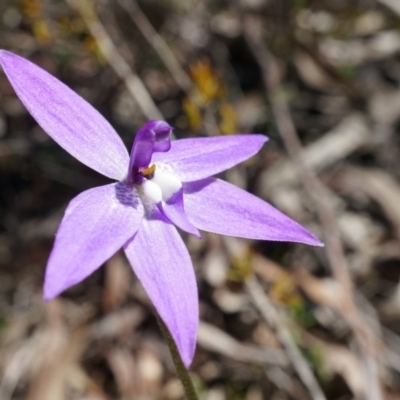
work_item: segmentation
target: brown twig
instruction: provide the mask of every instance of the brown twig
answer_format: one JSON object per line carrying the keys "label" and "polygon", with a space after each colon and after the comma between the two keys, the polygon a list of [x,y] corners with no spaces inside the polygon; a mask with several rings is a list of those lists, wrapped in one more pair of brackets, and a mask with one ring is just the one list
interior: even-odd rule
{"label": "brown twig", "polygon": [[[118,0],[119,4],[125,9],[130,16],[149,44],[158,55],[170,73],[176,83],[186,94],[190,95],[194,88],[194,85],[190,77],[182,67],[177,59],[165,41],[154,28],[135,0]],[[218,125],[212,113],[206,113],[203,125],[205,130],[209,136],[212,136],[219,133]],[[199,106],[196,96],[192,96],[191,99],[195,104]]]}
{"label": "brown twig", "polygon": [[85,0],[67,0],[68,4],[79,13],[84,21],[102,53],[117,75],[124,81],[127,88],[134,99],[137,103],[145,117],[149,119],[163,119],[162,114],[156,105],[139,76],[134,72],[126,61],[121,55],[101,22],[98,18],[92,4]]}
{"label": "brown twig", "polygon": [[252,345],[247,345],[240,342],[225,332],[212,325],[202,321],[200,321],[197,341],[200,346],[210,351],[212,351],[235,360],[255,364],[270,365],[283,367],[288,365],[288,360],[285,354],[282,350],[273,348],[267,349]]}
{"label": "brown twig", "polygon": [[400,16],[400,3],[397,1],[399,0],[378,0],[378,2],[385,6],[389,9],[395,13]]}
{"label": "brown twig", "polygon": [[[317,380],[312,371],[310,366],[304,358],[290,331],[285,315],[279,311],[265,293],[262,286],[255,276],[250,276],[245,281],[246,290],[252,302],[263,318],[275,331],[278,339],[285,349],[287,356],[301,381],[307,389],[314,400],[325,400],[326,398]],[[232,259],[241,259],[245,258],[249,251],[246,244],[238,239],[230,237],[224,237],[223,240],[227,252]]]}
{"label": "brown twig", "polygon": [[273,304],[265,293],[262,287],[255,277],[251,276],[245,282],[247,292],[252,300],[252,301],[268,324],[274,328],[280,341],[283,345],[292,364],[301,380],[308,390],[313,400],[327,400],[315,377],[309,365],[301,353],[291,334],[284,317]]}
{"label": "brown twig", "polygon": [[118,2],[127,12],[149,44],[155,50],[177,84],[184,92],[188,92],[192,87],[192,82],[190,78],[181,66],[172,52],[164,40],[153,27],[135,0],[118,0]]}

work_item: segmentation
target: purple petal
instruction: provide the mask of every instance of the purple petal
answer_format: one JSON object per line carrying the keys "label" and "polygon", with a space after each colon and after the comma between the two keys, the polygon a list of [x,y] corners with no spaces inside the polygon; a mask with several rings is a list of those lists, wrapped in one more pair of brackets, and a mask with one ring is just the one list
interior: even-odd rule
{"label": "purple petal", "polygon": [[135,273],[146,291],[158,313],[168,328],[174,339],[184,364],[188,367],[192,361],[195,349],[199,317],[197,287],[192,262],[185,246],[180,236],[173,225],[158,219],[144,219],[141,227],[133,239],[125,246],[125,251]]}
{"label": "purple petal", "polygon": [[209,178],[201,181],[186,183],[184,187],[185,210],[188,217],[197,228],[203,230],[225,235],[254,239],[264,240],[298,242],[316,246],[324,246],[312,233],[264,201],[247,192],[221,180],[214,178]]}
{"label": "purple petal", "polygon": [[169,152],[165,153],[157,153],[153,155],[153,163],[159,162],[167,164],[172,169],[174,174],[183,182],[199,180],[214,175],[232,167],[256,154],[267,140],[266,136],[255,134],[247,135],[238,135],[183,139],[171,142],[171,148]]}
{"label": "purple petal", "polygon": [[190,222],[185,213],[184,207],[183,196],[183,189],[181,188],[178,192],[173,195],[168,201],[163,203],[161,202],[157,205],[160,210],[174,225],[183,230],[201,239],[201,235],[197,228]]}
{"label": "purple petal", "polygon": [[117,251],[135,234],[138,229],[143,217],[143,207],[137,195],[132,188],[122,183],[117,183],[91,189],[82,193],[72,200],[66,209],[65,214],[57,233],[55,243],[47,265],[44,290],[44,299],[50,300],[66,289],[78,283],[84,279],[98,268]]}
{"label": "purple petal", "polygon": [[0,62],[4,70],[19,98],[41,127],[62,147],[81,162],[112,179],[121,180],[126,177],[129,160],[127,151],[122,141],[108,122],[89,104],[77,94],[50,74],[29,61],[12,53],[2,50],[0,54]]}

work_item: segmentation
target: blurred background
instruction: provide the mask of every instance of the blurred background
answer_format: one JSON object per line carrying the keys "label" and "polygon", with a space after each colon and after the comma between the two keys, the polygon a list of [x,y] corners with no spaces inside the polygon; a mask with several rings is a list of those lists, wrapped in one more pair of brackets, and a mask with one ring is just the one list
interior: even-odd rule
{"label": "blurred background", "polygon": [[[184,235],[198,278],[201,321],[196,354],[191,370],[203,400],[365,399],[400,399],[400,1],[394,0],[38,0],[0,0],[0,47],[17,53],[38,64],[82,95],[110,121],[130,149],[135,133],[148,118],[163,118],[175,127],[176,138],[259,132],[271,139],[258,155],[224,174],[223,178],[260,196],[313,231],[327,245],[323,250],[295,244],[246,241],[204,233],[201,240]],[[0,399],[57,400],[154,399],[179,400],[184,395],[149,302],[122,254],[116,254],[102,269],[49,304],[42,301],[42,286],[45,267],[58,224],[69,201],[82,190],[109,182],[64,152],[37,125],[15,95],[4,74],[0,74]]]}

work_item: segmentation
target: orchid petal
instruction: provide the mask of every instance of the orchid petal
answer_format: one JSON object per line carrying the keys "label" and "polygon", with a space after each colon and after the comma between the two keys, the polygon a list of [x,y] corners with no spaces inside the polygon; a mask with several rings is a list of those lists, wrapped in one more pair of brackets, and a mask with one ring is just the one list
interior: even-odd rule
{"label": "orchid petal", "polygon": [[156,163],[168,164],[168,168],[183,182],[196,181],[219,173],[234,166],[256,154],[268,139],[264,135],[253,134],[249,135],[239,135],[223,136],[203,138],[195,138],[183,139],[171,142],[171,149],[166,153],[157,153],[153,154],[153,162]]}
{"label": "orchid petal", "polygon": [[316,246],[324,246],[314,235],[297,223],[267,203],[251,194],[228,183],[215,178],[208,178],[203,180],[184,184],[185,210],[188,217],[197,228],[220,234],[245,238],[263,240],[298,242]]}
{"label": "orchid petal", "polygon": [[124,245],[137,231],[142,220],[144,212],[138,196],[132,188],[123,183],[117,183],[90,189],[82,193],[72,200],[68,206],[58,231],[53,249],[48,262],[45,279],[44,296],[46,300],[52,299],[66,289],[80,282],[93,272]]}
{"label": "orchid petal", "polygon": [[141,227],[135,236],[125,247],[125,252],[136,275],[146,291],[159,315],[168,328],[177,346],[184,364],[188,367],[192,360],[195,349],[199,317],[197,287],[191,259],[183,242],[175,227],[167,222],[159,219],[144,219]]}
{"label": "orchid petal", "polygon": [[183,190],[181,187],[167,202],[157,204],[160,210],[174,225],[183,230],[201,239],[201,235],[197,228],[190,222],[185,213],[184,207]]}
{"label": "orchid petal", "polygon": [[125,178],[129,162],[129,157],[126,149],[122,141],[108,122],[88,103],[64,84],[42,69],[29,61],[10,52],[2,50],[0,54],[0,62],[4,70],[19,98],[38,123],[58,144],[84,164],[112,179],[121,180]]}

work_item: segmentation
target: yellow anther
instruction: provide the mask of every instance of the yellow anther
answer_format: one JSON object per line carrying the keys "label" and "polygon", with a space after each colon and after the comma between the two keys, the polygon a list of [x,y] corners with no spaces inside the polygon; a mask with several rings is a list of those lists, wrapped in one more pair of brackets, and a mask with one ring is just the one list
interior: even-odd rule
{"label": "yellow anther", "polygon": [[146,177],[154,175],[156,169],[156,165],[154,164],[149,167],[145,169],[144,169],[141,171],[142,175]]}

